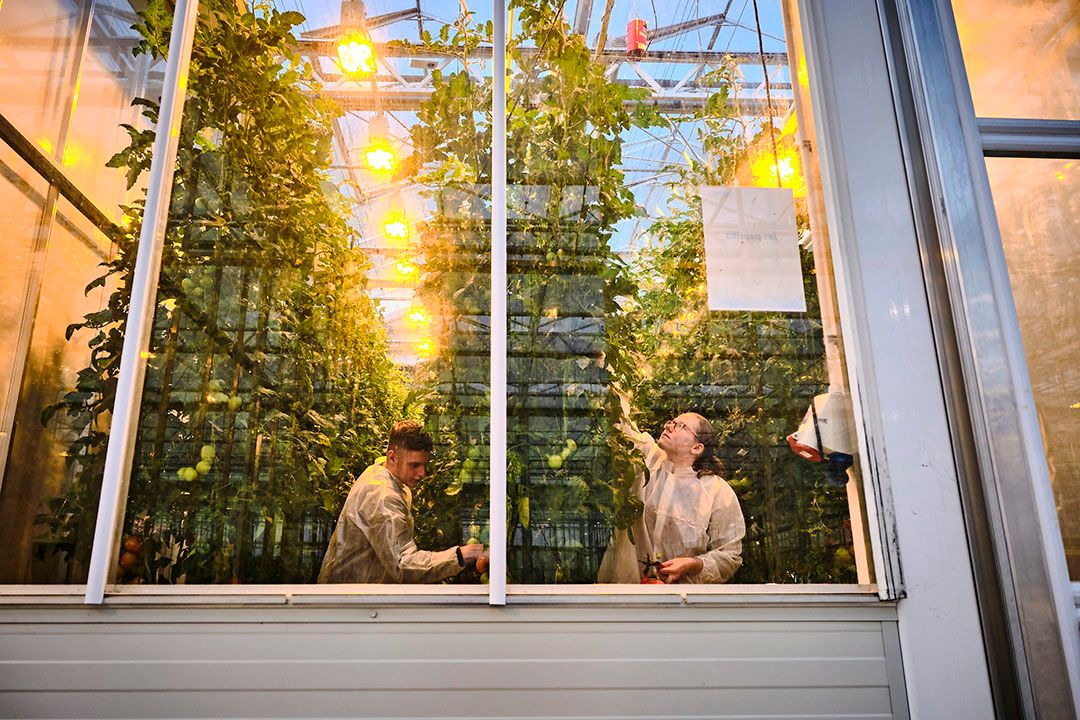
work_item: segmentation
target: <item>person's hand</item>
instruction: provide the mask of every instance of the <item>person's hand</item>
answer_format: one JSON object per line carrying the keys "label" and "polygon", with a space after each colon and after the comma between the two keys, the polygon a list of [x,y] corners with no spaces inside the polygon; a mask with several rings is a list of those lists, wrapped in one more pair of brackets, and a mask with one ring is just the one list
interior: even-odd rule
{"label": "person's hand", "polygon": [[697,575],[703,570],[703,562],[700,558],[694,557],[681,557],[661,562],[658,570],[664,582],[670,584],[678,581],[682,578]]}
{"label": "person's hand", "polygon": [[461,552],[466,565],[485,555],[484,550],[484,544],[474,543],[460,546]]}

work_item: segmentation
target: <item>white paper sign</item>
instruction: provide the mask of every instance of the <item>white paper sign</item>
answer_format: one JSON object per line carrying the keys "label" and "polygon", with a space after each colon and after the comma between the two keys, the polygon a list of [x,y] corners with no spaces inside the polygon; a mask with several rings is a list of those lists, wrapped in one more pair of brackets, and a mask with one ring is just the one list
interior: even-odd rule
{"label": "white paper sign", "polygon": [[806,308],[795,218],[793,190],[774,188],[740,188],[720,186],[699,186],[702,205],[709,310],[774,311],[805,312]]}

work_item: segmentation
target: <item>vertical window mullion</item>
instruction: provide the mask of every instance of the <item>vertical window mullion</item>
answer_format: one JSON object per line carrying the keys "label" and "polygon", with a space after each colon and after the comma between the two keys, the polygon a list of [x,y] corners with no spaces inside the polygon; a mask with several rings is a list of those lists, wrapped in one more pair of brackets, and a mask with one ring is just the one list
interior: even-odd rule
{"label": "vertical window mullion", "polygon": [[492,131],[491,164],[491,279],[490,302],[490,473],[489,496],[489,544],[491,555],[489,605],[506,605],[506,523],[507,335],[506,181],[506,0],[492,0],[493,18]]}
{"label": "vertical window mullion", "polygon": [[126,496],[138,419],[138,408],[146,367],[144,353],[148,347],[161,263],[162,253],[190,61],[198,10],[198,0],[177,0],[175,7],[159,115],[135,266],[131,282],[131,296],[112,417],[85,597],[86,604],[101,604],[111,572],[123,519],[123,506]]}

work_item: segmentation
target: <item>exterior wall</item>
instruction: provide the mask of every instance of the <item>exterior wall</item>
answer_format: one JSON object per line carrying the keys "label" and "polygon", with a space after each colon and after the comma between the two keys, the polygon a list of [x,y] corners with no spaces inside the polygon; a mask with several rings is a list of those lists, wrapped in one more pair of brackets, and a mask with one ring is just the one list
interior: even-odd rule
{"label": "exterior wall", "polygon": [[76,605],[0,609],[0,715],[38,718],[97,717],[488,717],[907,718],[894,604],[870,600],[799,607],[736,604],[639,608],[630,606],[428,607],[361,605],[346,607],[164,607],[86,608]]}

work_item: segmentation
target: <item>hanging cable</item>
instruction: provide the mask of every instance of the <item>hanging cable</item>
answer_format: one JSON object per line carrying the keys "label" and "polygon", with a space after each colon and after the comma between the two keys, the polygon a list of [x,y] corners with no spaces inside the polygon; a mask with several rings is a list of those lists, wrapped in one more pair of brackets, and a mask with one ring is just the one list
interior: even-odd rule
{"label": "hanging cable", "polygon": [[766,95],[766,107],[770,136],[774,157],[774,169],[776,173],[777,184],[779,188],[783,188],[779,164],[779,155],[775,129],[771,96],[771,86],[765,58],[763,43],[763,34],[761,25],[757,0],[752,0],[753,4],[755,23],[758,40],[760,60],[763,72]]}

